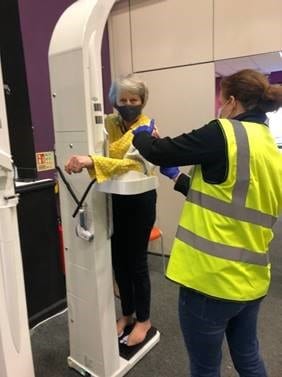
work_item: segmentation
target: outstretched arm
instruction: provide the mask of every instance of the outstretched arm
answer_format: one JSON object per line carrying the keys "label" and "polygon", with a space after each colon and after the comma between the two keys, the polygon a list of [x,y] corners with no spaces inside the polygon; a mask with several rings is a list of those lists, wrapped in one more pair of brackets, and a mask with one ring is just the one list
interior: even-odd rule
{"label": "outstretched arm", "polygon": [[87,169],[89,174],[92,179],[96,178],[98,183],[103,182],[111,178],[115,175],[120,175],[129,171],[132,170],[143,172],[143,166],[142,162],[135,160],[127,158],[121,159],[92,155],[93,156],[77,155],[73,155],[67,162],[65,166],[65,171],[69,174],[75,173],[79,173],[85,168]]}
{"label": "outstretched arm", "polygon": [[68,160],[65,165],[65,171],[69,174],[76,173],[80,173],[83,169],[84,168],[90,169],[93,168],[93,162],[90,156],[78,155],[72,155]]}
{"label": "outstretched arm", "polygon": [[188,133],[184,133],[178,136],[172,138],[170,137],[156,138],[145,132],[141,132],[135,135],[133,139],[133,144],[143,156],[147,160],[156,165],[168,167],[177,166],[206,165],[217,163],[221,160],[226,158],[226,145],[224,136],[220,127],[216,121],[212,121],[208,125]]}

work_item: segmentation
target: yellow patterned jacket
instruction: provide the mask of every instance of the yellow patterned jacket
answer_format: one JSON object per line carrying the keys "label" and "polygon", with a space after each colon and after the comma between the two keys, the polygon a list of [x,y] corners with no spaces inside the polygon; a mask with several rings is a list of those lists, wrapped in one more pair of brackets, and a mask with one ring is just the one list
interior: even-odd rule
{"label": "yellow patterned jacket", "polygon": [[149,125],[151,119],[146,116],[141,114],[136,122],[125,132],[123,132],[123,125],[120,117],[116,114],[110,114],[105,119],[105,128],[108,133],[109,153],[109,157],[92,154],[91,156],[93,163],[93,168],[88,170],[92,179],[96,178],[98,183],[101,183],[116,176],[123,174],[131,170],[141,172],[147,175],[154,175],[154,166],[143,158],[132,144],[133,135],[132,130],[142,125]]}

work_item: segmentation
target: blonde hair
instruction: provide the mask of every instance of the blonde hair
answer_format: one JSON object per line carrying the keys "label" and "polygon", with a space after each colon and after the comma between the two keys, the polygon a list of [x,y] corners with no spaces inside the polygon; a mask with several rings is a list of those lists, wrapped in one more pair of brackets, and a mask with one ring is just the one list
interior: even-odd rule
{"label": "blonde hair", "polygon": [[114,107],[116,104],[118,95],[121,90],[125,90],[133,94],[139,95],[141,99],[143,107],[146,105],[148,98],[148,90],[147,86],[144,81],[140,79],[137,75],[133,74],[129,74],[129,75],[121,77],[115,80],[111,85],[109,92],[109,98],[110,102]]}

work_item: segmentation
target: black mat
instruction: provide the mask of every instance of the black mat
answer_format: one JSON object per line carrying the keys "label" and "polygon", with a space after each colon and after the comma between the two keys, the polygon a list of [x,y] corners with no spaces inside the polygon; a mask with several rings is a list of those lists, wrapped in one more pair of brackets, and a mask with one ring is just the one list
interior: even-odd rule
{"label": "black mat", "polygon": [[156,334],[157,330],[156,328],[152,327],[149,329],[143,342],[133,346],[127,346],[124,342],[124,338],[128,336],[128,335],[131,331],[134,325],[132,325],[126,327],[124,333],[120,338],[119,336],[119,350],[120,356],[127,360],[129,360],[140,350],[145,346],[147,342],[151,340]]}

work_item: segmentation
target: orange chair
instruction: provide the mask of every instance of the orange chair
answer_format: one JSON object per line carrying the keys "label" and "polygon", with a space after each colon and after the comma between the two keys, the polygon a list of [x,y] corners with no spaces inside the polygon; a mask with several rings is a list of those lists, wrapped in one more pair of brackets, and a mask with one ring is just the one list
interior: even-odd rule
{"label": "orange chair", "polygon": [[165,275],[166,267],[166,263],[164,251],[163,236],[163,234],[159,227],[154,226],[151,231],[151,232],[150,236],[149,241],[154,241],[160,239],[161,247],[162,262],[163,266],[163,272]]}

